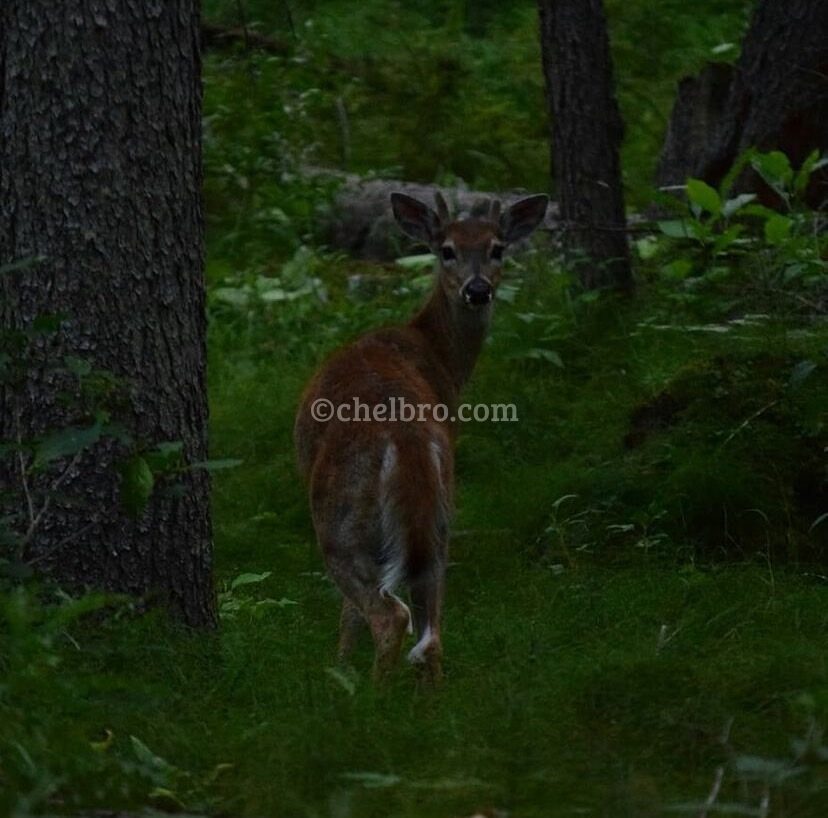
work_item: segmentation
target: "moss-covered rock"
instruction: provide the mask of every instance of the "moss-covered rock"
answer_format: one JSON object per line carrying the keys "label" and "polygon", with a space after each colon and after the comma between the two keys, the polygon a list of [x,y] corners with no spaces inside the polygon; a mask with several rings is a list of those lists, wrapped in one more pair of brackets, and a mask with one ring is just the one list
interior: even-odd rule
{"label": "moss-covered rock", "polygon": [[760,552],[774,558],[811,560],[825,557],[827,527],[813,524],[828,508],[828,470],[826,464],[828,433],[819,406],[828,406],[828,391],[815,366],[805,367],[794,356],[765,353],[743,354],[735,352],[697,360],[680,370],[660,394],[634,408],[625,442],[633,457],[648,467],[644,479],[654,503],[667,511],[665,526],[671,535],[690,542],[707,555],[743,556]]}

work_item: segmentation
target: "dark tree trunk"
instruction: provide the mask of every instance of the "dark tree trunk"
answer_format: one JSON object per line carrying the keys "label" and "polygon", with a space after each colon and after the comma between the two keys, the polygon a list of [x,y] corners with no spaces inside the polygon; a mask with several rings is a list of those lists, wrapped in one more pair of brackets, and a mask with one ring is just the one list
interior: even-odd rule
{"label": "dark tree trunk", "polygon": [[[759,0],[743,44],[742,52],[731,78],[712,84],[697,80],[682,81],[657,179],[661,185],[683,184],[689,175],[701,178],[715,186],[719,184],[740,154],[750,148],[784,151],[796,167],[815,149],[828,152],[828,4],[822,0],[791,0],[781,3],[776,0]],[[699,133],[705,147],[684,161],[672,162],[676,140],[688,140],[681,120],[688,118],[687,108],[699,106],[713,113],[708,117],[696,110],[690,117],[706,120],[706,133]],[[816,175],[808,195],[813,204],[819,204],[828,195],[825,173]],[[755,175],[749,172],[742,176],[737,187],[767,193]],[[697,101],[689,101],[681,91],[684,85],[708,88]]]}
{"label": "dark tree trunk", "polygon": [[717,131],[727,113],[727,102],[734,71],[731,65],[720,63],[711,63],[697,76],[685,77],[680,81],[660,158],[656,178],[660,188],[683,186],[688,178],[698,176],[704,166],[711,135]]}
{"label": "dark tree trunk", "polygon": [[[39,315],[61,314],[60,330],[35,342],[32,367],[17,385],[4,384],[0,398],[2,440],[34,439],[57,427],[84,422],[76,402],[67,407],[64,394],[76,383],[59,368],[69,355],[117,377],[113,413],[140,447],[165,441],[182,441],[185,464],[206,459],[207,424],[201,186],[201,104],[198,1],[189,0],[5,0],[0,8],[0,265],[38,256],[46,260],[34,267],[0,277],[3,330],[30,328]],[[203,469],[184,470],[176,492],[157,487],[135,519],[122,511],[119,464],[129,452],[124,443],[107,436],[75,458],[61,458],[42,474],[30,473],[26,498],[20,476],[31,455],[7,457],[0,477],[19,502],[22,526],[31,521],[30,500],[38,513],[57,476],[63,482],[26,546],[25,558],[70,587],[88,587],[161,597],[190,625],[215,624],[208,475]]]}
{"label": "dark tree trunk", "polygon": [[539,0],[541,45],[547,93],[551,116],[552,163],[566,245],[571,251],[582,282],[586,288],[608,287],[629,288],[632,282],[630,268],[619,152],[623,136],[623,125],[614,92],[612,65],[605,17],[601,0]]}

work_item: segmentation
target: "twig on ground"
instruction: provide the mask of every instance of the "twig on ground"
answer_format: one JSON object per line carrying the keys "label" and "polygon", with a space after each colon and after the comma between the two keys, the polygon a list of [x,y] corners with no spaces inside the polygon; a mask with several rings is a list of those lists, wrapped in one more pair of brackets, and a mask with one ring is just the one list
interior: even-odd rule
{"label": "twig on ground", "polygon": [[772,407],[779,403],[779,399],[775,399],[755,412],[747,418],[734,430],[728,436],[721,445],[722,448],[727,445],[731,440],[751,423]]}
{"label": "twig on ground", "polygon": [[707,818],[709,810],[716,803],[720,791],[724,776],[725,770],[724,765],[717,766],[713,785],[707,798],[703,809],[699,814],[699,818]]}

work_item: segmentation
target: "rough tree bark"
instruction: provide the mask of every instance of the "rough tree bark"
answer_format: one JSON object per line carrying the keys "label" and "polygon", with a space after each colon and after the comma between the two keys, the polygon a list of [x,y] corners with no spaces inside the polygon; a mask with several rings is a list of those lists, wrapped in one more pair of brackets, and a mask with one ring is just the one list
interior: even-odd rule
{"label": "rough tree bark", "polygon": [[[61,396],[72,384],[56,367],[69,354],[116,375],[120,399],[116,414],[133,438],[147,445],[181,440],[186,463],[205,460],[207,424],[201,186],[201,104],[198,0],[5,0],[0,8],[0,265],[42,255],[46,260],[31,269],[0,277],[0,305],[4,330],[28,328],[40,314],[62,314],[60,330],[39,341],[39,364],[20,387],[0,391],[0,432],[3,440],[30,439],[76,419]],[[87,450],[67,469],[67,459],[57,464],[66,477],[28,546],[27,557],[68,587],[90,587],[162,597],[190,625],[214,624],[208,475],[202,468],[183,472],[179,492],[156,491],[136,520],[122,512],[118,466],[125,446],[108,437]],[[0,473],[5,489],[20,489],[16,457]],[[54,473],[31,477],[34,494]]]}
{"label": "rough tree bark", "polygon": [[683,186],[689,177],[696,177],[701,173],[705,163],[710,137],[720,126],[725,115],[728,95],[734,72],[733,66],[723,63],[710,63],[696,76],[684,77],[679,83],[656,175],[658,186],[664,188]]}
{"label": "rough tree bark", "polygon": [[[685,79],[680,86],[657,177],[660,186],[683,184],[688,176],[702,178],[710,184],[718,185],[741,153],[750,148],[783,150],[797,167],[815,149],[828,152],[828,4],[822,0],[792,0],[782,3],[771,0],[759,0],[734,70],[707,68],[699,78]],[[828,193],[828,174],[815,175],[809,195],[812,205],[823,203]],[[738,189],[751,189],[768,194],[754,173],[748,172],[739,180]],[[685,124],[688,119],[705,125],[689,132]],[[694,139],[701,139],[701,149],[692,145]]]}
{"label": "rough tree bark", "polygon": [[619,151],[623,135],[623,123],[614,93],[612,64],[605,17],[601,0],[539,0],[540,28],[543,68],[551,117],[552,164],[566,245],[571,249],[582,282],[586,288],[608,287],[629,288],[632,282],[630,267]]}

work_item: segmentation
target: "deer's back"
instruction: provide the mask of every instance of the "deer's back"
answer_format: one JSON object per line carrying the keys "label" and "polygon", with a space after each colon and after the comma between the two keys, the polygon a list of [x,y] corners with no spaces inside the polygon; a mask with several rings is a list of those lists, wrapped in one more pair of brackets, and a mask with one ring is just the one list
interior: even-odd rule
{"label": "deer's back", "polygon": [[[393,401],[398,409],[401,402],[415,407],[420,404],[432,406],[453,401],[448,373],[431,352],[418,331],[410,327],[398,327],[369,333],[333,355],[309,383],[301,401],[294,432],[298,460],[301,472],[308,479],[323,447],[346,456],[348,451],[384,440],[401,440],[406,447],[419,441],[426,447],[433,441],[449,449],[451,432],[446,424],[431,419],[410,421],[394,420],[356,419],[358,405],[363,413],[383,404],[390,408]],[[341,420],[335,415],[328,421],[315,421],[310,410],[319,399],[329,401],[335,412],[343,405],[350,420]]]}
{"label": "deer's back", "polygon": [[451,431],[447,424],[428,417],[424,420],[342,420],[335,416],[326,422],[314,420],[310,408],[322,397],[334,407],[346,406],[355,414],[355,399],[368,409],[395,401],[433,406],[446,400],[446,380],[438,362],[432,361],[416,330],[408,327],[370,333],[334,355],[309,384],[296,419],[295,438],[299,465],[309,484],[312,515],[321,547],[332,570],[341,565],[340,578],[369,575],[383,565],[381,586],[392,590],[400,580],[418,575],[441,558],[440,545],[445,539],[452,500],[453,466]]}

